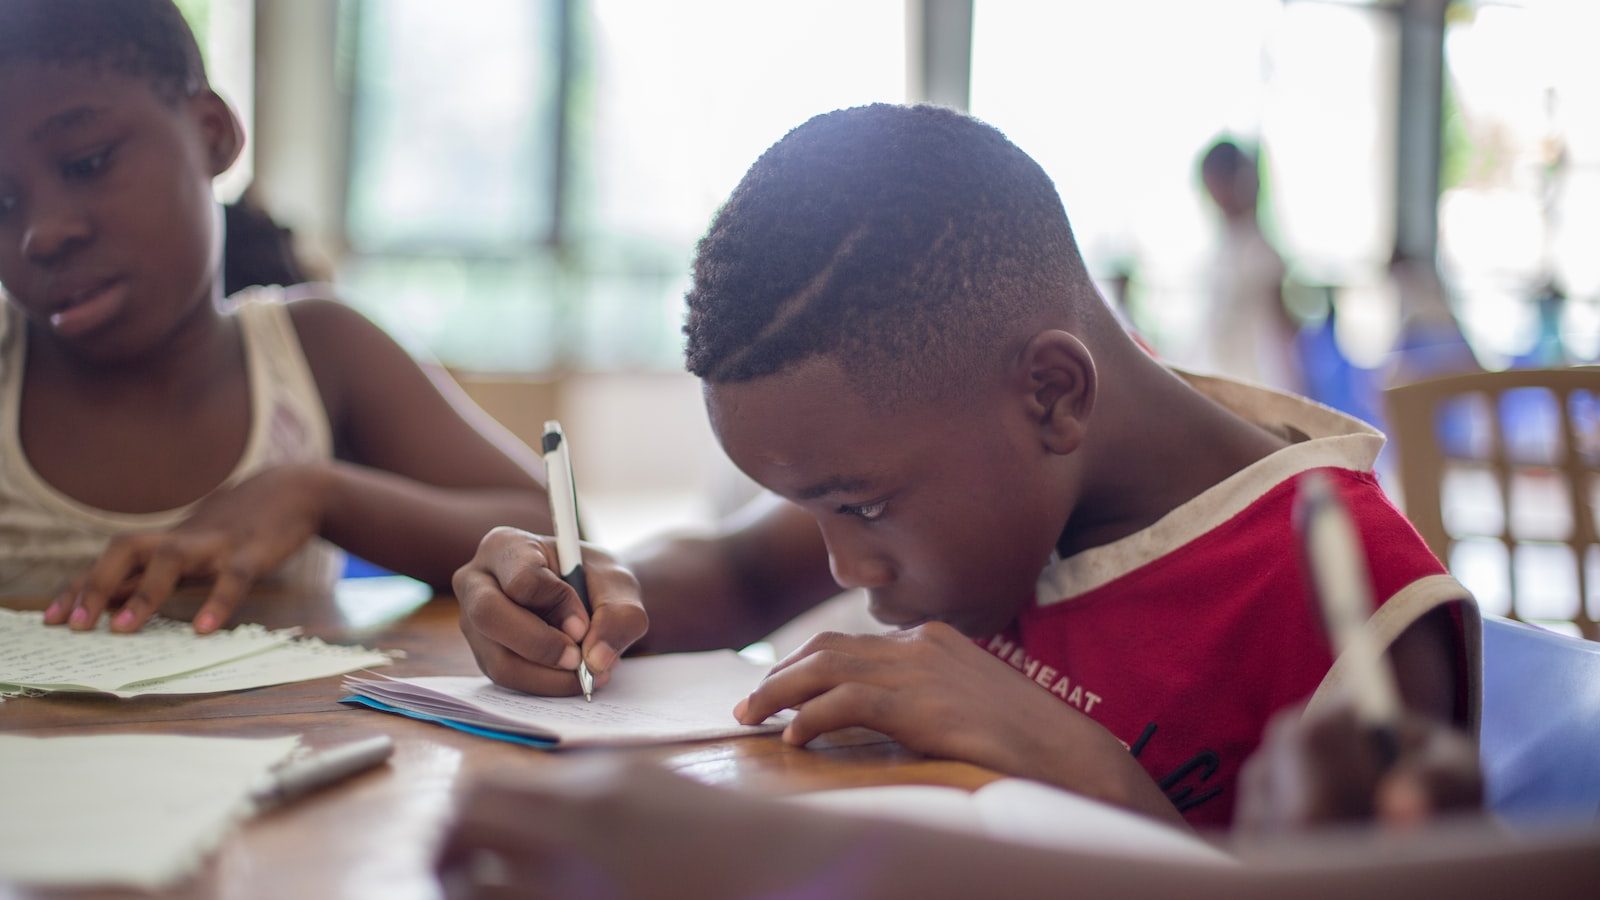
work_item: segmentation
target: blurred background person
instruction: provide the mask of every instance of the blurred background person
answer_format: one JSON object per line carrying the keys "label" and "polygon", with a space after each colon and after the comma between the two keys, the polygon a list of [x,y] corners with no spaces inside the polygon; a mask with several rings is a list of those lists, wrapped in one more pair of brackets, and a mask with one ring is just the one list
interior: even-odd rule
{"label": "blurred background person", "polygon": [[1287,270],[1282,258],[1263,233],[1258,219],[1259,172],[1255,156],[1227,138],[1214,142],[1201,159],[1200,174],[1208,195],[1223,219],[1209,278],[1209,305],[1203,323],[1202,367],[1221,374],[1300,394],[1306,387],[1294,338],[1299,327],[1283,303],[1283,285]]}

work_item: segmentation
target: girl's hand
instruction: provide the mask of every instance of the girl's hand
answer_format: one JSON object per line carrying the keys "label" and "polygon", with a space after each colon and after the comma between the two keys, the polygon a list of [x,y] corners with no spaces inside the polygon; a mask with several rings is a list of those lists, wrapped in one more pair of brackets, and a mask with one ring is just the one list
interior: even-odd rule
{"label": "girl's hand", "polygon": [[111,620],[112,631],[136,632],[169,599],[181,580],[210,580],[209,596],[193,620],[196,633],[210,633],[225,624],[254,582],[277,567],[318,533],[330,475],[327,467],[316,464],[296,464],[269,468],[228,489],[218,490],[202,500],[191,517],[169,531],[124,535],[113,538],[94,565],[70,584],[45,611],[46,624],[66,624],[74,630],[91,630],[112,600],[127,598]]}

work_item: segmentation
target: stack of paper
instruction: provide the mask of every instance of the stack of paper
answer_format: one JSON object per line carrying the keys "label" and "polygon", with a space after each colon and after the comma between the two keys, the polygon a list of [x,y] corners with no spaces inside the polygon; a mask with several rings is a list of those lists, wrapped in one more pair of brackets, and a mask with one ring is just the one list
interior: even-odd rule
{"label": "stack of paper", "polygon": [[169,885],[196,868],[234,822],[251,812],[250,792],[272,767],[287,758],[297,745],[298,737],[253,740],[222,738],[139,735],[37,738],[0,735],[0,880],[56,886],[100,884],[126,885],[151,890]]}
{"label": "stack of paper", "polygon": [[242,625],[229,631],[197,636],[188,623],[156,618],[135,634],[114,634],[104,620],[96,630],[82,632],[43,624],[42,613],[0,609],[0,695],[49,692],[95,692],[127,697],[149,694],[207,693],[238,690],[332,676],[390,662],[390,655],[357,647],[340,647],[297,637],[294,629],[270,631],[258,625]]}
{"label": "stack of paper", "polygon": [[731,650],[625,659],[617,666],[610,682],[587,703],[583,697],[537,697],[502,688],[481,677],[428,677],[404,679],[346,678],[345,687],[357,694],[345,701],[430,721],[490,737],[542,747],[668,743],[779,731],[786,719],[777,716],[760,725],[744,726],[733,717],[732,708],[756,687],[768,669],[744,660]]}

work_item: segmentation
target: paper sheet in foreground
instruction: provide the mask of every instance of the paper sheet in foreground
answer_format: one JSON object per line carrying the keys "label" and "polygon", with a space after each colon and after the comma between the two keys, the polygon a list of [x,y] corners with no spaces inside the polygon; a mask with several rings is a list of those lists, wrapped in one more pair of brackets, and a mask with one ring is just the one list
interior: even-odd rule
{"label": "paper sheet in foreground", "polygon": [[102,735],[40,738],[0,735],[0,880],[45,885],[121,885],[153,890],[173,883],[194,870],[237,821],[250,813],[249,791],[268,770],[288,757],[299,741],[294,736],[261,740],[155,735]]}

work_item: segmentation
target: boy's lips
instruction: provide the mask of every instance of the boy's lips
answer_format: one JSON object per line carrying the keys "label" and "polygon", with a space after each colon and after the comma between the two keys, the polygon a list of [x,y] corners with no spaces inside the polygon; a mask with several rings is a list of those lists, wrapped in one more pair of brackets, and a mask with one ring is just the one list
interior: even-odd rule
{"label": "boy's lips", "polygon": [[61,336],[70,338],[80,336],[100,327],[117,315],[121,310],[126,298],[126,284],[121,278],[113,278],[69,294],[63,301],[58,303],[49,318],[50,325]]}

